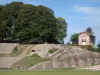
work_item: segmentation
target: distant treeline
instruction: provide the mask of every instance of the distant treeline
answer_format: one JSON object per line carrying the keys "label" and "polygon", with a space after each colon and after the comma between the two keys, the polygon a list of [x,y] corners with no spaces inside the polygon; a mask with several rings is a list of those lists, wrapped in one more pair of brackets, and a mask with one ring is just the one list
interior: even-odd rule
{"label": "distant treeline", "polygon": [[66,35],[67,25],[66,21],[62,17],[56,18],[54,15],[54,11],[49,8],[42,5],[36,6],[29,4],[25,4],[22,2],[12,2],[12,3],[4,5],[0,5],[0,42],[11,42],[28,43],[46,43],[44,42],[51,43],[63,43],[63,40]]}

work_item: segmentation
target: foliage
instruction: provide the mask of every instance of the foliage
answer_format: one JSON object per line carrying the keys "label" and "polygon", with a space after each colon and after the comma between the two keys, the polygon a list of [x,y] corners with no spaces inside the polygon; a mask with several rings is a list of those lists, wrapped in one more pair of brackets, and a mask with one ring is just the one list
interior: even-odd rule
{"label": "foliage", "polygon": [[72,33],[70,40],[72,43],[73,44],[78,44],[78,33],[74,33],[73,35]]}
{"label": "foliage", "polygon": [[99,50],[100,48],[100,41],[98,45],[97,46]]}
{"label": "foliage", "polygon": [[61,18],[63,17],[58,17],[57,20],[57,32],[56,39],[57,39],[59,43],[64,43],[63,38],[67,36],[66,35],[67,24],[65,20],[66,19]]}
{"label": "foliage", "polygon": [[100,41],[97,45],[97,48],[93,48],[93,47],[88,48],[88,50],[95,52],[100,52]]}
{"label": "foliage", "polygon": [[88,27],[86,30],[86,32],[88,32],[92,34],[93,34],[93,31],[91,27]]}
{"label": "foliage", "polygon": [[58,50],[54,48],[50,50],[49,49],[49,53],[51,53],[51,54],[57,51]]}
{"label": "foliage", "polygon": [[13,56],[19,56],[19,53],[20,55],[23,51],[24,50],[19,50],[18,47],[15,47],[13,50],[12,54],[10,55]]}
{"label": "foliage", "polygon": [[100,49],[95,48],[91,47],[93,48],[88,48],[89,51],[98,52],[100,52]]}
{"label": "foliage", "polygon": [[67,24],[65,20],[62,18],[56,18],[54,15],[54,11],[49,8],[41,5],[37,6],[36,6],[29,4],[25,4],[21,2],[13,2],[9,4],[7,4],[4,6],[1,5],[0,8],[0,36],[2,36],[2,38],[0,38],[0,40],[3,40],[5,38],[7,41],[9,36],[10,37],[12,38],[9,40],[16,41],[22,43],[46,43],[44,42],[51,43],[63,43],[63,39],[66,35],[66,28]]}

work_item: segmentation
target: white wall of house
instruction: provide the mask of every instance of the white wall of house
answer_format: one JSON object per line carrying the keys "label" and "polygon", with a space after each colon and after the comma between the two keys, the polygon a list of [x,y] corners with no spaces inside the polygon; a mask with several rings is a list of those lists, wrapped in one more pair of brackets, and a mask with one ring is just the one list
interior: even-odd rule
{"label": "white wall of house", "polygon": [[90,36],[87,34],[85,33],[83,33],[79,35],[78,38],[78,44],[81,45],[90,45]]}

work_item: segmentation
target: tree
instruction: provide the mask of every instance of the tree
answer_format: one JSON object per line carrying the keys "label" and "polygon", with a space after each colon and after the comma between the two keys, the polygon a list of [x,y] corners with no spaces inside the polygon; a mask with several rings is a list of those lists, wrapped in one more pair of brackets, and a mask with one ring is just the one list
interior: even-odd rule
{"label": "tree", "polygon": [[91,27],[88,27],[86,30],[86,32],[88,32],[92,34],[93,34],[93,31]]}
{"label": "tree", "polygon": [[[17,20],[17,16],[18,16],[20,8],[20,10],[23,3],[22,2],[12,2],[11,4],[7,4],[3,7],[2,11],[0,12],[1,13],[0,21],[2,22],[0,23],[0,31],[1,31],[2,35],[4,38],[8,38],[10,35],[13,39],[15,32],[13,34],[10,33],[12,32],[12,28],[10,28],[14,26],[15,27],[15,25],[16,24],[15,21]],[[12,35],[12,36],[11,35]]]}
{"label": "tree", "polygon": [[66,31],[67,27],[67,24],[65,20],[66,19],[61,18],[63,17],[58,17],[57,20],[57,27],[56,25],[57,29],[56,36],[56,40],[60,43],[64,43],[63,39],[66,37],[67,29]]}
{"label": "tree", "polygon": [[100,48],[100,41],[97,46],[98,48],[99,50]]}
{"label": "tree", "polygon": [[78,44],[78,33],[74,33],[73,35],[72,33],[70,40],[72,43],[73,44]]}
{"label": "tree", "polygon": [[1,6],[0,9],[0,36],[1,34],[4,38],[8,38],[8,36],[10,36],[15,39],[18,38],[20,43],[46,43],[44,42],[51,43],[63,43],[63,39],[66,35],[66,24],[67,24],[65,20],[62,18],[56,18],[54,15],[54,14],[53,10],[47,7],[41,5],[37,6],[36,6],[29,4],[24,4],[21,2],[13,2],[9,4],[4,5],[6,6]]}

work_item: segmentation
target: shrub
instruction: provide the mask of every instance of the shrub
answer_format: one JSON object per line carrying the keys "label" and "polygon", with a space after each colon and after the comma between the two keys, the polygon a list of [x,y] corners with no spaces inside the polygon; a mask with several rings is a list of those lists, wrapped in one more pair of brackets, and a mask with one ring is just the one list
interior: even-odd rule
{"label": "shrub", "polygon": [[15,47],[13,50],[12,55],[14,56],[19,55],[19,52],[18,47]]}
{"label": "shrub", "polygon": [[18,47],[15,47],[13,50],[12,54],[10,55],[13,56],[18,56],[22,53],[24,49],[18,49]]}

